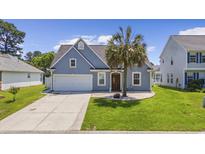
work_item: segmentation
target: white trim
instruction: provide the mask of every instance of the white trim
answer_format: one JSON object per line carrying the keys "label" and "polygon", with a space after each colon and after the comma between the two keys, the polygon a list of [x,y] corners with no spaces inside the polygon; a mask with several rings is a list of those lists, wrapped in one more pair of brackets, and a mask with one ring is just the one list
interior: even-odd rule
{"label": "white trim", "polygon": [[121,74],[120,75],[120,89],[122,92],[122,72],[113,71],[115,72],[111,72],[110,75],[110,89],[109,90],[111,93],[112,89],[112,74],[115,73]]}
{"label": "white trim", "polygon": [[[75,58],[70,58],[69,61],[69,67],[72,68],[77,68],[77,59]],[[71,61],[74,60],[75,62],[75,66],[71,66]]]}
{"label": "white trim", "polygon": [[186,68],[183,70],[188,71],[205,71],[205,68]]}
{"label": "white trim", "polygon": [[[79,39],[82,40],[88,47],[101,61],[109,68],[110,68],[104,61],[92,48],[81,38]],[[78,41],[79,41],[79,40],[78,39]]]}
{"label": "white trim", "polygon": [[[97,79],[97,86],[106,86],[106,72],[98,72]],[[103,74],[104,76],[104,84],[100,84],[99,82],[99,78],[100,74]]]}
{"label": "white trim", "polygon": [[[84,50],[84,43],[85,42],[79,41],[77,45],[78,46],[78,50]],[[80,44],[81,43],[83,44]]]}
{"label": "white trim", "polygon": [[[132,86],[141,86],[141,72],[132,72]],[[139,74],[139,84],[134,84],[134,74]]]}
{"label": "white trim", "polygon": [[[80,54],[82,58],[84,58],[89,65],[94,68],[96,68],[81,54],[75,47],[75,46],[77,43],[78,42],[80,41],[78,40],[82,40],[81,38],[77,40],[76,43],[73,44],[69,49],[69,50],[64,53],[63,56],[60,57],[50,68],[54,67],[68,52],[73,48]],[[83,41],[83,42],[84,42],[85,41]]]}
{"label": "white trim", "polygon": [[80,56],[85,60],[86,60],[86,61],[91,67],[96,68],[83,56],[73,45],[73,48],[80,54],[78,55],[82,55]]}
{"label": "white trim", "polygon": [[95,70],[90,70],[90,72],[124,72],[124,70],[117,70],[103,69],[93,69]]}

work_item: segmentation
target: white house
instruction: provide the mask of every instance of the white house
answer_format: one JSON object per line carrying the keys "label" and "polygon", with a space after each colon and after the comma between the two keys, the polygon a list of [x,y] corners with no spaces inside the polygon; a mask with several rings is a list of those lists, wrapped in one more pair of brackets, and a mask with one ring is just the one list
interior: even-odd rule
{"label": "white house", "polygon": [[174,35],[169,37],[169,39],[163,51],[160,56],[160,71],[162,75],[161,82],[162,85],[171,86],[176,86],[182,88],[186,88],[187,84],[192,80],[203,79],[204,81],[205,77],[205,35]]}
{"label": "white house", "polygon": [[0,54],[0,90],[4,90],[8,89],[12,86],[19,87],[24,87],[29,86],[38,85],[42,84],[43,72],[40,70],[18,59],[17,58],[7,54]]}

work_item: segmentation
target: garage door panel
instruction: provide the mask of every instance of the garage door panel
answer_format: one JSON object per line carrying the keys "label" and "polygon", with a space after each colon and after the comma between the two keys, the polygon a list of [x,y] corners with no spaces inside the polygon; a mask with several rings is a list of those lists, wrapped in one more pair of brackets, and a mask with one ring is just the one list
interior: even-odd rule
{"label": "garage door panel", "polygon": [[54,90],[59,91],[91,91],[92,89],[92,75],[54,75]]}

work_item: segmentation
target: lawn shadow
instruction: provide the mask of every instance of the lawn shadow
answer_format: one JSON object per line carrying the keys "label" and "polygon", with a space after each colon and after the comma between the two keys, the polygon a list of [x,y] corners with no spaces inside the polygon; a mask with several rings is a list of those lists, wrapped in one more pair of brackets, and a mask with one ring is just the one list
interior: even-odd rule
{"label": "lawn shadow", "polygon": [[138,105],[139,103],[140,105],[140,101],[138,100],[132,100],[128,101],[116,100],[101,98],[94,98],[94,104],[101,107],[111,107],[113,108],[122,107],[126,108]]}
{"label": "lawn shadow", "polygon": [[159,87],[170,90],[173,90],[181,92],[189,92],[189,91],[184,89],[173,87],[165,86],[159,85]]}
{"label": "lawn shadow", "polygon": [[16,101],[10,100],[8,100],[3,103],[7,104],[14,103]]}

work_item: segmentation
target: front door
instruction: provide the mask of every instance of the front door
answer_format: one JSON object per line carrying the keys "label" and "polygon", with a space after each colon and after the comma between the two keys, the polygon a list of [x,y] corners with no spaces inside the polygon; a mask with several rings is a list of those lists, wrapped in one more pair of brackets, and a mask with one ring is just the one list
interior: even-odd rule
{"label": "front door", "polygon": [[113,73],[112,76],[112,91],[120,91],[120,73]]}

